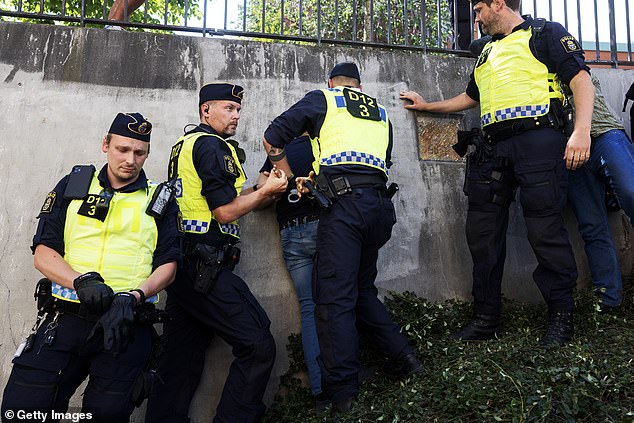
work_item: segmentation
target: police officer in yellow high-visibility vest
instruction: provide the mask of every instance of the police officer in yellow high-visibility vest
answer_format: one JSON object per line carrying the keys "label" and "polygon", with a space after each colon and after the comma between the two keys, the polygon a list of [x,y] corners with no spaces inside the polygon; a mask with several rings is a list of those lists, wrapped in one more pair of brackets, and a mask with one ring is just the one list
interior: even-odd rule
{"label": "police officer in yellow high-visibility vest", "polygon": [[[404,108],[415,110],[445,113],[468,109],[479,105],[484,139],[492,153],[486,160],[472,160],[467,179],[468,205],[466,234],[473,261],[473,317],[464,327],[452,336],[457,339],[476,340],[495,338],[500,325],[502,276],[506,251],[506,234],[509,218],[508,210],[518,188],[530,243],[539,264],[532,275],[548,307],[548,328],[539,343],[543,346],[560,345],[573,338],[573,293],[577,277],[576,265],[562,217],[562,210],[566,200],[567,176],[566,168],[576,169],[588,160],[590,152],[590,125],[593,107],[594,91],[580,45],[560,24],[519,15],[520,0],[473,0],[477,22],[485,33],[492,36],[479,55],[466,92],[445,101],[427,102],[416,92],[401,92],[401,98],[413,101]],[[564,126],[560,81],[571,87],[577,112],[573,130],[568,142],[563,132]]]}
{"label": "police officer in yellow high-visibility vest", "polygon": [[377,290],[374,284],[377,274],[376,264],[379,250],[390,238],[392,228],[396,220],[394,207],[386,191],[387,172],[391,164],[392,134],[391,125],[385,108],[374,98],[360,90],[360,75],[356,64],[348,62],[338,64],[331,70],[328,89],[311,91],[285,112],[273,120],[264,135],[264,144],[271,162],[290,173],[284,146],[306,131],[312,139],[314,160],[313,166],[319,191],[333,204],[321,210],[317,235],[316,277],[313,290],[318,338],[321,351],[318,359],[322,375],[322,392],[331,400],[336,411],[347,411],[358,393],[359,354],[357,328],[362,328],[377,346],[395,361],[395,368],[404,375],[422,372],[422,366],[408,342],[377,297]]}
{"label": "police officer in yellow high-visibility vest", "polygon": [[[33,241],[35,267],[48,278],[53,297],[45,308],[47,315],[37,330],[17,351],[12,372],[4,392],[2,407],[3,422],[9,410],[43,411],[63,413],[67,411],[69,399],[87,376],[89,380],[83,395],[82,412],[90,414],[85,420],[100,422],[127,422],[135,406],[143,402],[137,390],[144,378],[142,373],[150,355],[153,333],[150,325],[135,318],[139,313],[139,304],[156,299],[156,294],[173,281],[181,251],[178,208],[175,201],[166,204],[158,214],[148,212],[158,185],[148,181],[142,168],[149,153],[151,125],[140,113],[118,113],[102,143],[102,150],[107,156],[107,163],[98,173],[93,166],[75,166],[70,174],[64,177],[48,195],[40,211],[38,228]],[[39,300],[46,303],[46,297],[41,293]]]}
{"label": "police officer in yellow high-visibility vest", "polygon": [[157,386],[148,403],[146,423],[170,423],[189,422],[188,411],[203,370],[205,353],[213,337],[217,334],[231,346],[234,357],[214,419],[215,423],[260,422],[265,410],[262,400],[275,358],[275,345],[267,315],[243,280],[232,272],[241,252],[236,245],[240,238],[238,218],[286,191],[286,177],[283,172],[272,172],[260,189],[241,189],[247,178],[242,167],[244,152],[230,137],[235,135],[242,105],[243,87],[228,83],[212,83],[202,87],[199,94],[199,108],[200,124],[188,131],[173,146],[168,168],[169,179],[177,186],[176,197],[182,212],[185,235],[185,252],[184,263],[169,290],[166,308],[171,318],[165,325],[166,347],[159,368],[159,375],[163,383]]}

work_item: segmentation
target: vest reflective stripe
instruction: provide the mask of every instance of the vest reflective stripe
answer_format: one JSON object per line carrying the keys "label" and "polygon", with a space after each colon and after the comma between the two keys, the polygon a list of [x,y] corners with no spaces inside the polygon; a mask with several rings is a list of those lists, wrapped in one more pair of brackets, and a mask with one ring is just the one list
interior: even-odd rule
{"label": "vest reflective stripe", "polygon": [[[67,288],[60,285],[52,281],[52,294],[54,297],[73,302],[79,302],[79,299],[74,289]],[[156,294],[146,299],[146,302],[154,303],[158,302],[159,298],[158,294]]]}
{"label": "vest reflective stripe", "polygon": [[313,163],[313,168],[318,175],[320,166],[330,166],[346,164],[354,164],[372,167],[388,173],[385,162],[389,140],[389,122],[387,113],[383,105],[377,104],[381,120],[370,120],[356,117],[348,112],[342,87],[322,90],[327,101],[327,111],[318,138],[311,139],[313,154],[316,159]]}
{"label": "vest reflective stripe", "polygon": [[189,220],[183,219],[183,227],[186,232],[205,233],[209,230],[209,222],[200,221],[196,220]]}
{"label": "vest reflective stripe", "polygon": [[563,101],[564,96],[559,86],[557,74],[549,73],[545,64],[536,59],[530,49],[530,40],[533,34],[530,28],[516,31],[500,40],[489,42],[484,48],[477,62],[474,72],[474,77],[480,93],[481,125],[484,127],[493,123],[513,119],[541,116],[548,113],[551,99],[556,98]]}
{"label": "vest reflective stripe", "polygon": [[331,156],[320,159],[320,165],[333,165],[343,163],[356,163],[369,165],[373,167],[377,167],[384,171],[387,175],[388,171],[386,167],[385,161],[370,154],[351,151],[345,151]]}
{"label": "vest reflective stripe", "polygon": [[240,235],[240,229],[237,221],[226,224],[220,224],[215,221],[206,199],[202,194],[202,182],[193,164],[193,148],[197,140],[201,137],[213,137],[202,142],[221,142],[228,146],[239,175],[236,179],[234,186],[239,196],[246,179],[245,174],[241,166],[234,147],[225,141],[222,137],[204,132],[196,132],[181,137],[172,149],[172,159],[177,160],[177,193],[176,198],[182,213],[184,232],[203,234],[208,232],[213,220],[221,232],[239,239]]}
{"label": "vest reflective stripe", "polygon": [[[104,221],[77,214],[84,200],[72,200],[68,206],[64,230],[65,252],[64,258],[73,269],[81,273],[96,271],[100,273],[108,285],[116,292],[128,291],[139,287],[152,273],[153,254],[158,240],[158,230],[154,218],[146,214],[145,211],[157,185],[150,183],[148,189],[142,189],[129,193],[115,192],[110,201],[108,212]],[[70,301],[78,301],[74,290],[53,284],[53,296]],[[89,194],[99,195],[101,188],[96,173],[91,183]]]}

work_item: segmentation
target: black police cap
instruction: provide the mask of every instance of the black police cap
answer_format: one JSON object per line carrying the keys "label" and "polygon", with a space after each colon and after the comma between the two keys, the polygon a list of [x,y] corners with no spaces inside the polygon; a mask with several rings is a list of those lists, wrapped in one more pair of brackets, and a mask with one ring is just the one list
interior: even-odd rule
{"label": "black police cap", "polygon": [[136,139],[147,142],[150,142],[150,136],[152,129],[152,124],[139,113],[118,113],[111,125],[108,133]]}
{"label": "black police cap", "polygon": [[335,65],[331,71],[329,78],[332,78],[338,76],[343,76],[352,78],[356,79],[360,82],[361,81],[359,72],[358,68],[356,64],[352,62],[343,62]]}
{"label": "black police cap", "polygon": [[223,83],[212,83],[205,85],[200,89],[199,98],[199,106],[208,101],[219,100],[224,100],[233,101],[241,104],[243,97],[244,90],[241,86],[229,83],[221,82]]}

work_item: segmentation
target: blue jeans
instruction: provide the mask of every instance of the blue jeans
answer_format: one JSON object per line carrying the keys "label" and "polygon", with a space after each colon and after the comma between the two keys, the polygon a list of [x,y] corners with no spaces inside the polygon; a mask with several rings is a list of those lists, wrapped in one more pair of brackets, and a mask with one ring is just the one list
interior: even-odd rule
{"label": "blue jeans", "polygon": [[585,243],[585,250],[588,260],[595,289],[602,303],[611,306],[619,306],[622,300],[622,279],[615,245],[610,233],[607,210],[605,204],[605,186],[610,184],[622,208],[634,225],[634,148],[623,130],[611,130],[592,140],[590,159],[584,166],[574,171],[570,171],[568,196],[577,218],[581,235]]}
{"label": "blue jeans", "polygon": [[316,395],[322,392],[321,385],[321,372],[317,360],[320,353],[315,321],[315,303],[312,296],[312,283],[313,261],[316,251],[316,245],[318,221],[314,221],[303,224],[286,228],[280,231],[283,255],[288,270],[293,281],[300,306],[301,314],[303,351],[308,372],[312,394]]}

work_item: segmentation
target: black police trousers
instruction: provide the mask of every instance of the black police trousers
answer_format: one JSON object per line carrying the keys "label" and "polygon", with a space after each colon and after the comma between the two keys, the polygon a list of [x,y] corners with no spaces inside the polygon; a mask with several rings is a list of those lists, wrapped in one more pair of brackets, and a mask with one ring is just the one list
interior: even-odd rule
{"label": "black police trousers", "polygon": [[562,133],[549,128],[531,130],[498,142],[495,146],[494,158],[484,163],[472,163],[467,176],[468,192],[468,209],[466,225],[467,240],[473,261],[473,282],[474,314],[499,315],[501,310],[501,286],[506,250],[506,234],[509,221],[509,207],[515,196],[515,191],[519,187],[519,195],[530,244],[539,263],[532,276],[550,310],[569,311],[574,307],[572,295],[576,285],[577,271],[573,253],[565,227],[562,212],[566,201],[567,173],[563,159],[566,141]]}
{"label": "black police trousers", "polygon": [[[52,409],[57,413],[79,413],[80,409],[67,411],[70,398],[84,380],[89,377],[88,383],[84,392],[81,412],[89,413],[93,416],[80,421],[108,423],[127,423],[134,408],[131,398],[134,383],[143,370],[150,355],[152,343],[152,328],[147,325],[136,324],[134,335],[125,352],[117,354],[103,351],[103,331],[86,344],[87,338],[95,324],[76,315],[68,313],[60,315],[54,341],[50,346],[43,345],[44,334],[52,319],[50,313],[38,330],[33,349],[14,359],[12,371],[5,389],[2,401],[2,421],[7,423],[15,421],[33,421],[42,422],[42,418],[24,419],[17,420],[19,410],[30,412],[38,411],[47,413],[46,422],[58,422],[60,417],[52,418]],[[14,420],[5,419],[9,410],[14,413]]]}
{"label": "black police trousers", "polygon": [[159,382],[155,383],[147,406],[146,423],[172,423],[189,422],[188,411],[203,372],[206,351],[212,339],[216,334],[230,345],[234,356],[215,415],[214,423],[242,423],[259,422],[266,410],[262,400],[274,362],[276,352],[274,339],[269,330],[270,320],[243,280],[227,269],[222,269],[218,274],[217,279],[210,292],[205,295],[193,290],[195,262],[186,256],[183,268],[178,270],[175,281],[167,288],[168,294],[166,307],[170,320],[164,324],[165,350],[159,365]]}
{"label": "black police trousers", "polygon": [[390,239],[392,228],[396,221],[394,207],[390,199],[386,197],[385,187],[377,188],[355,188],[352,192],[339,197],[330,208],[321,212],[317,238],[317,255],[313,281],[313,295],[316,305],[315,315],[320,349],[319,362],[322,374],[322,390],[334,403],[358,394],[359,349],[357,329],[361,330],[384,353],[393,358],[413,352],[407,341],[377,296],[377,289],[374,283],[377,275],[377,261],[379,249]]}

